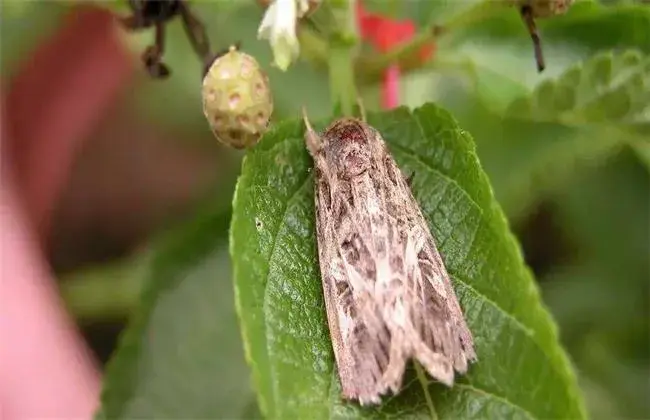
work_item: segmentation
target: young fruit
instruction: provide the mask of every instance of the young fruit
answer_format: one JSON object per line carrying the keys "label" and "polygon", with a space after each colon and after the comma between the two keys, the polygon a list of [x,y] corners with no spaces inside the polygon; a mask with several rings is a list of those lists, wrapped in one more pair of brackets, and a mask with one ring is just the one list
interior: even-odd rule
{"label": "young fruit", "polygon": [[237,46],[231,46],[227,52],[217,56],[204,76],[202,89],[203,107],[204,113],[217,139],[224,144],[237,149],[241,149],[250,147],[257,143],[267,128],[273,111],[273,100],[267,75],[263,72],[255,58],[238,50]]}

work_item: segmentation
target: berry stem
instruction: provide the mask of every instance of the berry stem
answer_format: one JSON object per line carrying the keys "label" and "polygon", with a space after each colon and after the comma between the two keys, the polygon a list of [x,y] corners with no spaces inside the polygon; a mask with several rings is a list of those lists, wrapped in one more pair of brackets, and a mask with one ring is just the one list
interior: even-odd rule
{"label": "berry stem", "polygon": [[355,13],[355,0],[330,0],[330,8],[332,12],[334,24],[329,40],[329,52],[328,63],[331,98],[333,104],[339,103],[343,115],[352,115],[358,96],[355,80],[354,67],[355,51],[358,41]]}

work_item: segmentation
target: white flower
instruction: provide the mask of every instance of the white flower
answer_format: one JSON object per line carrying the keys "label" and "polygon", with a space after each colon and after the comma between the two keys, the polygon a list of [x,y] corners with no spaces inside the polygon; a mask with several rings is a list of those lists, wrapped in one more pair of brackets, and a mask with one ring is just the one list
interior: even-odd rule
{"label": "white flower", "polygon": [[274,55],[274,62],[277,67],[284,71],[288,68],[292,61],[298,58],[300,45],[296,36],[296,22],[298,18],[303,16],[309,9],[309,5],[308,0],[275,0],[268,6],[258,31],[258,39],[269,39]]}

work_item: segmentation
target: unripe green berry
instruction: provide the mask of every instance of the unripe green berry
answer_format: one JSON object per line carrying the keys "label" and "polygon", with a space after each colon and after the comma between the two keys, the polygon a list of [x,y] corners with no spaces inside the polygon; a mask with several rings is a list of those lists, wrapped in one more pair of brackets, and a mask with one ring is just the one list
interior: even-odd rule
{"label": "unripe green berry", "polygon": [[202,92],[204,113],[217,139],[224,144],[239,149],[250,147],[257,143],[267,128],[273,111],[273,101],[268,78],[254,58],[232,46],[226,53],[216,58],[206,73],[203,81]]}

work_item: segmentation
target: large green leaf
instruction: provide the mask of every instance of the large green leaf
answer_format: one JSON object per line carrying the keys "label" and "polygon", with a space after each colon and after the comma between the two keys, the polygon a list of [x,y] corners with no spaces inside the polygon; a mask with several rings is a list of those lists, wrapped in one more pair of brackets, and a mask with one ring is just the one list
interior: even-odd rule
{"label": "large green leaf", "polygon": [[380,407],[363,409],[354,403],[342,401],[328,332],[318,265],[314,221],[312,164],[302,140],[304,128],[300,121],[282,123],[269,133],[245,158],[235,196],[231,235],[231,252],[235,276],[236,298],[248,361],[252,368],[261,409],[270,418],[294,418],[430,416],[432,406],[440,418],[582,418],[584,411],[571,368],[559,344],[554,324],[541,302],[538,291],[476,157],[471,137],[459,128],[447,112],[432,105],[425,105],[412,113],[403,108],[391,112],[369,115],[369,122],[383,134],[403,172],[414,173],[413,190],[435,235],[476,342],[479,360],[451,391],[432,381],[423,386],[410,373],[399,396],[389,399]]}
{"label": "large green leaf", "polygon": [[[623,4],[612,7],[607,7],[597,3],[585,1],[574,4],[565,15],[539,20],[543,49],[547,64],[546,70],[541,74],[537,72],[534,62],[531,39],[519,15],[515,8],[501,8],[496,15],[489,15],[486,19],[463,27],[451,34],[449,39],[442,37],[441,53],[444,46],[445,53],[458,59],[462,56],[476,67],[475,76],[479,84],[492,83],[492,79],[482,80],[487,69],[508,77],[531,88],[547,77],[555,77],[579,60],[585,60],[602,51],[611,50],[637,49],[645,53],[650,53],[650,7],[639,5],[627,5]],[[480,88],[501,93],[502,87],[489,85]]]}
{"label": "large green leaf", "polygon": [[650,57],[634,50],[618,53],[604,52],[571,67],[555,79],[546,79],[531,93],[513,100],[504,112],[495,111],[489,104],[470,93],[456,91],[454,96],[458,99],[454,108],[459,118],[476,137],[480,156],[492,183],[499,201],[511,218],[516,220],[525,214],[535,200],[566,182],[581,166],[598,164],[626,144],[647,144],[647,135],[650,131]]}
{"label": "large green leaf", "polygon": [[188,224],[180,226],[152,249],[151,271],[143,292],[141,304],[122,337],[118,348],[107,368],[102,396],[101,416],[110,419],[157,418],[163,419],[212,418],[239,418],[245,410],[252,412],[249,407],[252,396],[248,370],[245,365],[235,314],[227,248],[220,234],[225,228],[220,204],[216,203],[208,208]]}
{"label": "large green leaf", "polygon": [[604,52],[596,55],[586,62],[577,64],[568,69],[555,80],[546,80],[535,89],[531,96],[518,99],[511,104],[507,112],[511,116],[534,121],[542,121],[559,122],[565,125],[581,126],[588,125],[615,125],[635,133],[650,133],[650,57],[634,49],[622,53]]}
{"label": "large green leaf", "polygon": [[[549,53],[551,49],[562,46],[569,46],[582,51],[587,55],[606,49],[637,47],[647,53],[650,52],[650,8],[640,4],[621,4],[613,6],[607,6],[591,1],[575,2],[566,14],[537,20],[545,52]],[[475,39],[503,41],[513,44],[530,46],[530,37],[515,7],[510,9],[504,8],[498,15],[466,27],[454,36],[458,42],[470,42]]]}

